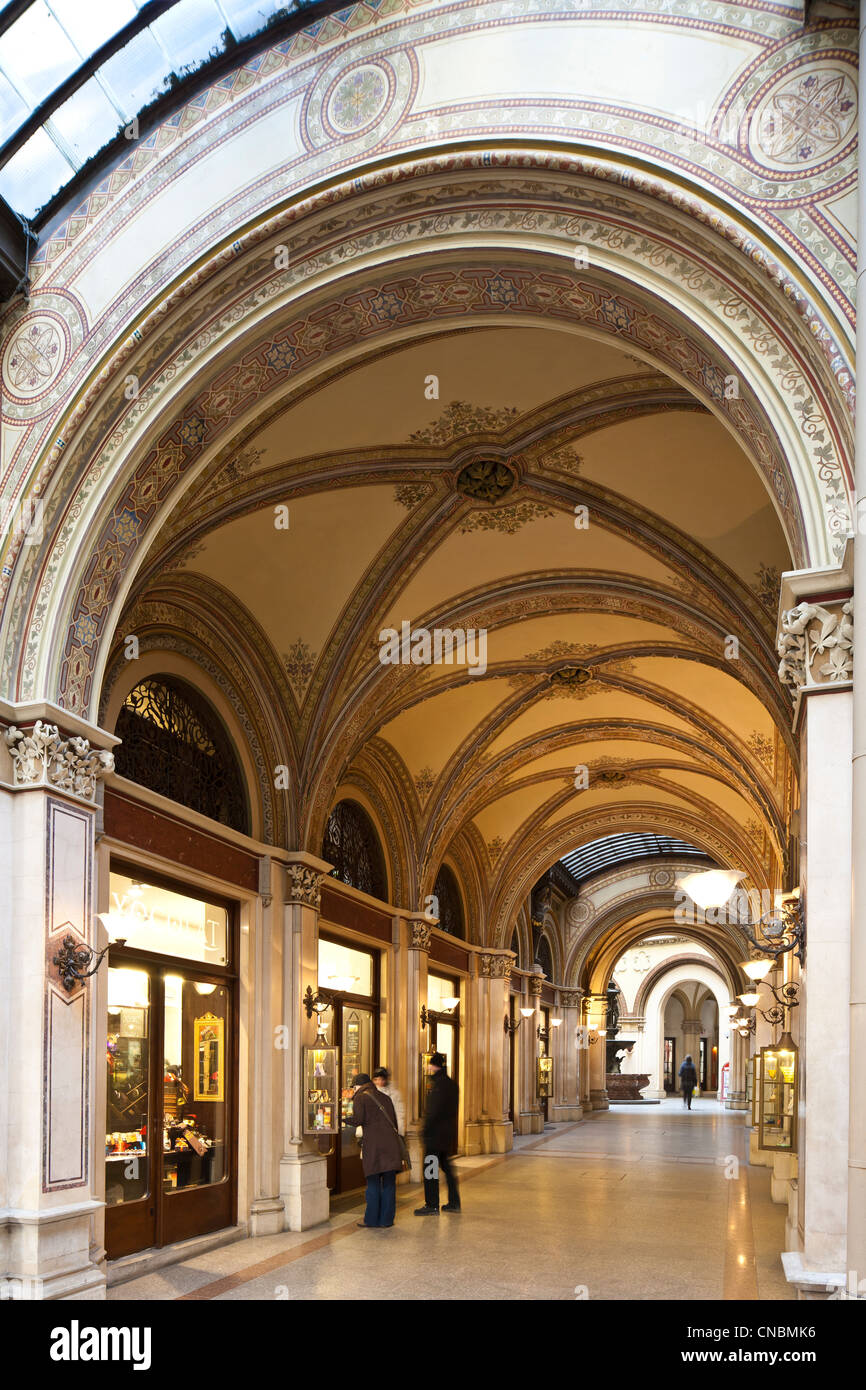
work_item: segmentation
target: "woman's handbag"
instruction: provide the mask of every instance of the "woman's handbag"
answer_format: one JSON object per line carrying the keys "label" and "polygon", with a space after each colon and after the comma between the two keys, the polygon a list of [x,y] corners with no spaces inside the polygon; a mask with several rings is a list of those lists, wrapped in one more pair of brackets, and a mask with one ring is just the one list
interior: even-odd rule
{"label": "woman's handbag", "polygon": [[402,1171],[411,1171],[411,1164],[408,1147],[404,1137],[399,1132],[396,1125],[391,1120],[383,1106],[379,1102],[375,1094],[368,1093],[393,1129],[397,1137],[401,1155],[402,1165]]}

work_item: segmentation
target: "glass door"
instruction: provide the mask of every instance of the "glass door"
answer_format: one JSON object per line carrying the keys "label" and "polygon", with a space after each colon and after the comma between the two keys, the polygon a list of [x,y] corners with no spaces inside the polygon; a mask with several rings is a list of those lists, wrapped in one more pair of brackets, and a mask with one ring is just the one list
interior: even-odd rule
{"label": "glass door", "polygon": [[339,1191],[353,1190],[364,1185],[364,1178],[360,1147],[354,1127],[347,1123],[347,1116],[351,1114],[353,1101],[352,1079],[361,1072],[371,1076],[375,1066],[374,1057],[375,1025],[377,1021],[372,1008],[344,1001],[341,1006],[341,1119],[339,1177]]}
{"label": "glass door", "polygon": [[148,970],[112,967],[108,968],[107,1099],[105,1163],[105,1188],[109,1255],[114,1258],[155,1244],[155,1204],[153,1191],[152,1096],[150,1077],[152,1073],[151,982]]}
{"label": "glass door", "polygon": [[229,986],[188,974],[170,973],[163,977],[162,1190],[162,1244],[173,1243],[231,1223],[230,1141],[233,1076],[229,1061],[233,1039]]}
{"label": "glass door", "polygon": [[143,882],[111,869],[112,912],[102,915],[110,936],[107,1019],[106,1194],[106,1247],[109,1259],[187,1239],[233,1224],[236,1206],[236,1027],[231,905],[198,900],[163,883]]}

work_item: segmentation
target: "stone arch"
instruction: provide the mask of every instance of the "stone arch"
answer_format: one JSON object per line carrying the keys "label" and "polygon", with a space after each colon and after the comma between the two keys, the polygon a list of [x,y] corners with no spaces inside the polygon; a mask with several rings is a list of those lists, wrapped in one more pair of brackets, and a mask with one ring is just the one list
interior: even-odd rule
{"label": "stone arch", "polygon": [[[786,403],[767,379],[769,358],[757,352],[745,360],[746,333],[731,327],[739,320],[730,300],[737,274],[698,319],[684,286],[637,280],[636,262],[600,254],[596,277],[575,286],[573,277],[559,275],[567,235],[553,212],[548,243],[543,240],[541,211],[535,209],[536,226],[523,254],[514,249],[513,265],[501,265],[504,238],[487,235],[472,248],[496,254],[496,265],[454,263],[428,246],[399,244],[400,264],[406,275],[399,292],[382,287],[390,272],[384,247],[374,274],[363,276],[332,266],[330,312],[324,293],[269,298],[256,291],[257,311],[228,304],[219,384],[211,375],[196,397],[181,397],[190,376],[165,366],[162,385],[141,365],[147,385],[133,411],[120,410],[114,377],[132,367],[138,343],[127,344],[98,381],[98,390],[57,421],[64,438],[42,457],[40,477],[55,479],[47,498],[48,529],[41,555],[19,558],[13,577],[18,597],[10,608],[9,657],[2,686],[20,700],[39,690],[78,714],[94,710],[106,660],[105,639],[163,510],[221,450],[237,450],[253,420],[255,353],[276,353],[286,310],[298,300],[320,316],[334,315],[348,293],[371,319],[365,345],[375,337],[380,352],[412,335],[419,312],[425,333],[432,319],[425,267],[469,293],[460,299],[460,314],[477,314],[477,322],[532,322],[616,338],[682,381],[740,437],[746,452],[769,466],[768,487],[784,520],[798,564],[826,561],[847,525],[843,410],[832,428],[811,419],[806,433],[801,428],[810,358],[796,351],[798,387]],[[727,368],[740,373],[749,390],[734,410],[723,408],[712,383],[725,378]],[[286,367],[259,377],[259,385],[285,408]],[[398,330],[375,319],[381,296],[393,296]],[[817,431],[837,461],[818,465],[810,457]],[[261,226],[252,247],[240,236],[237,257],[261,255]],[[778,333],[802,329],[776,302]],[[196,288],[178,283],[176,296],[192,298],[209,273],[201,267]],[[660,342],[681,344],[681,361],[663,360]],[[828,513],[819,494],[832,474],[834,501]],[[257,326],[264,328],[264,302],[270,309],[271,335],[255,340]],[[203,396],[225,413],[220,426],[202,404]],[[294,372],[301,390],[314,379],[311,367]],[[72,493],[58,482],[63,471],[71,483],[77,466],[81,478]],[[228,298],[226,261],[217,257],[216,270]],[[244,366],[230,364],[229,340],[244,357]],[[413,192],[412,165],[397,173]],[[342,191],[348,204],[357,193],[357,181]],[[242,413],[229,405],[239,390],[244,400]],[[730,248],[718,246],[718,262],[730,259]],[[818,387],[809,399],[830,404]],[[741,262],[736,271],[751,278],[753,270]],[[646,233],[648,218],[631,209]],[[346,359],[346,346],[330,348]],[[84,440],[92,443],[84,466]],[[530,156],[543,169],[543,156]]]}
{"label": "stone arch", "polygon": [[[664,1032],[664,1010],[668,1000],[682,984],[694,981],[704,985],[716,1000],[719,1019],[718,1087],[720,1095],[724,1063],[732,1060],[731,1035],[724,1030],[723,1010],[731,1001],[731,995],[722,972],[713,961],[700,963],[683,963],[660,970],[654,987],[646,998],[644,1055],[647,1060],[656,1059],[654,1070],[660,1081],[663,1072],[662,1055]],[[664,1095],[663,1086],[654,1089]]]}

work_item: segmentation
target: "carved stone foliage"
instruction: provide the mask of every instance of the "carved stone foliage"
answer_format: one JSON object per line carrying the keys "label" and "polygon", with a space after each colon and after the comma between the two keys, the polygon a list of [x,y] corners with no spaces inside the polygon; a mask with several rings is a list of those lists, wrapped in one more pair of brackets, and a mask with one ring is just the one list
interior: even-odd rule
{"label": "carved stone foliage", "polygon": [[432,923],[416,919],[409,922],[410,934],[409,945],[410,949],[429,951],[432,933]]}
{"label": "carved stone foliage", "polygon": [[560,991],[559,998],[560,1004],[562,1008],[575,1007],[579,1007],[583,992],[580,988],[576,990],[568,990]]}
{"label": "carved stone foliage", "polygon": [[13,761],[15,786],[47,785],[91,801],[95,799],[97,780],[114,769],[114,758],[111,752],[91,748],[89,741],[82,737],[63,738],[56,726],[37,720],[30,734],[12,725],[6,730],[5,737]]}
{"label": "carved stone foliage", "polygon": [[846,601],[824,606],[804,601],[782,614],[777,649],[780,660],[777,676],[795,703],[803,685],[828,684],[851,680],[853,673],[853,598]]}
{"label": "carved stone foliage", "polygon": [[534,997],[540,997],[542,993],[543,987],[545,980],[545,975],[540,974],[534,974],[529,977],[529,987],[530,995]]}
{"label": "carved stone foliage", "polygon": [[287,888],[286,903],[298,904],[316,909],[320,907],[322,872],[302,864],[292,863],[287,866]]}
{"label": "carved stone foliage", "polygon": [[505,954],[485,952],[481,954],[480,964],[481,975],[488,978],[503,979],[511,973],[511,958]]}

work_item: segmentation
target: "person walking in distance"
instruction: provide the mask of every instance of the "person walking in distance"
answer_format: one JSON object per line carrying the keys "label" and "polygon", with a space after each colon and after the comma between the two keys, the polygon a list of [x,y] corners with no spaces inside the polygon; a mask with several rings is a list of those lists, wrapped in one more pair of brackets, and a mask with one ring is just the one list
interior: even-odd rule
{"label": "person walking in distance", "polygon": [[396,1177],[403,1167],[402,1151],[397,1129],[395,1112],[390,1099],[377,1091],[367,1073],[358,1073],[352,1083],[354,1092],[352,1113],[346,1122],[351,1126],[363,1126],[362,1164],[366,1182],[366,1207],[364,1220],[356,1223],[359,1227],[386,1228],[394,1225],[396,1201]]}
{"label": "person walking in distance", "polygon": [[694,1088],[697,1084],[697,1073],[690,1053],[685,1058],[679,1070],[679,1075],[684,1105],[691,1110],[692,1095]]}
{"label": "person walking in distance", "polygon": [[401,1135],[405,1135],[405,1104],[399,1091],[392,1083],[390,1073],[386,1067],[380,1066],[373,1073],[373,1083],[379,1091],[390,1099],[395,1111],[398,1131]]}
{"label": "person walking in distance", "polygon": [[458,1184],[451,1163],[451,1157],[456,1153],[459,1092],[458,1084],[447,1075],[445,1057],[440,1053],[434,1053],[429,1060],[428,1073],[432,1079],[428,1093],[423,1132],[424,1146],[424,1205],[415,1211],[416,1215],[439,1214],[440,1190],[439,1176],[442,1172],[446,1179],[448,1200],[442,1209],[447,1212],[460,1212],[461,1206]]}

